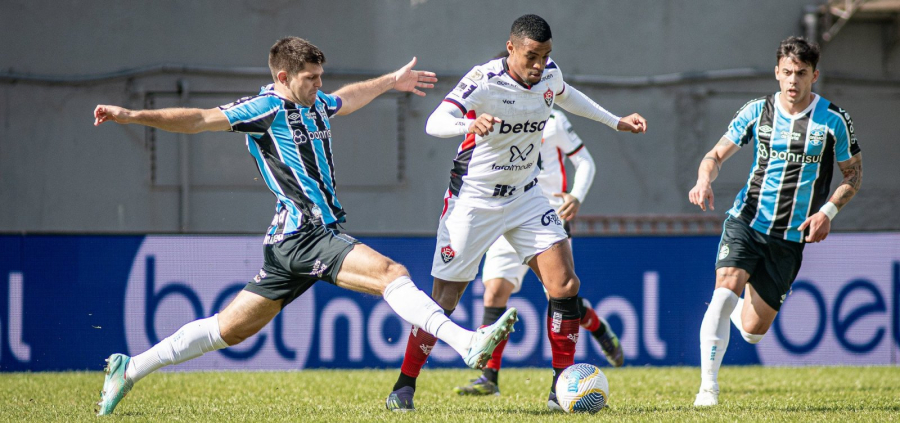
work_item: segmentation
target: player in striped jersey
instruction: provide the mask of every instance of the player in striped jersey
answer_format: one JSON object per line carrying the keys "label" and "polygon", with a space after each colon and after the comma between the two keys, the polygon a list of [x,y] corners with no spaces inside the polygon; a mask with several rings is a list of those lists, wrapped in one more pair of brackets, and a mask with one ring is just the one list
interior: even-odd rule
{"label": "player in striped jersey", "polygon": [[[592,184],[596,168],[593,158],[564,113],[557,109],[553,109],[544,131],[540,150],[541,158],[541,170],[537,181],[544,195],[563,221],[567,233],[571,234],[570,224],[577,214]],[[482,324],[490,324],[505,312],[510,295],[519,292],[529,267],[519,261],[515,250],[505,237],[501,237],[491,245],[485,256],[482,279],[485,288]],[[617,367],[623,364],[624,358],[619,340],[605,320],[598,316],[587,299],[580,297],[581,306],[580,326],[588,331],[597,341],[610,364]],[[454,388],[455,392],[461,395],[500,395],[499,374],[506,340],[498,345],[480,376],[467,385]],[[574,164],[575,172],[570,192],[564,162],[566,158]]]}
{"label": "player in striped jersey", "polygon": [[[862,174],[862,158],[851,118],[845,110],[812,92],[812,86],[818,77],[819,47],[802,38],[790,37],[781,43],[777,52],[775,72],[781,91],[749,102],[738,111],[721,140],[701,161],[696,185],[689,193],[690,202],[704,210],[715,207],[711,183],[718,175],[721,165],[744,145],[753,144],[754,162],[745,186],[738,194],[724,224],[716,262],[716,286],[700,328],[701,364],[701,385],[694,406],[710,406],[718,404],[719,389],[717,375],[729,341],[730,318],[748,343],[756,344],[762,339],[774,320],[800,268],[804,243],[824,241],[830,231],[832,220],[860,189]],[[842,182],[829,197],[829,191],[835,160],[844,176]]]}
{"label": "player in striped jersey", "polygon": [[171,109],[134,111],[115,106],[99,105],[94,112],[96,126],[109,120],[121,124],[137,123],[174,132],[229,131],[245,133],[248,148],[255,159],[264,181],[277,198],[276,214],[264,240],[264,264],[258,275],[218,314],[189,323],[148,350],[134,357],[118,354],[109,357],[98,414],[110,414],[138,380],[163,366],[181,363],[208,352],[236,345],[259,331],[286,306],[321,279],[349,290],[382,296],[400,317],[435,334],[459,352],[470,367],[481,369],[499,342],[507,336],[516,320],[516,312],[513,308],[490,327],[472,332],[457,326],[429,296],[416,287],[405,268],[342,232],[337,225],[345,220],[345,214],[335,195],[335,177],[332,158],[330,117],[353,113],[390,89],[426,95],[417,88],[432,88],[436,79],[431,72],[412,70],[416,58],[398,71],[374,79],[345,86],[330,95],[321,92],[324,54],[308,41],[295,37],[288,37],[278,41],[270,50],[269,65],[274,83],[262,88],[259,94],[213,109]]}

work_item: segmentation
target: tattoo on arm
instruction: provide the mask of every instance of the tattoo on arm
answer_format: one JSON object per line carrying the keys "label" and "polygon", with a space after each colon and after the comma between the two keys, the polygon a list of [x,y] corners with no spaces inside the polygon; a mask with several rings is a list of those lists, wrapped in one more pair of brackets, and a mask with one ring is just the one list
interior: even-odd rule
{"label": "tattoo on arm", "polygon": [[840,209],[851,200],[861,187],[862,173],[862,167],[861,160],[857,160],[856,162],[849,165],[845,168],[841,168],[844,178],[842,182],[835,191],[830,200],[833,203]]}

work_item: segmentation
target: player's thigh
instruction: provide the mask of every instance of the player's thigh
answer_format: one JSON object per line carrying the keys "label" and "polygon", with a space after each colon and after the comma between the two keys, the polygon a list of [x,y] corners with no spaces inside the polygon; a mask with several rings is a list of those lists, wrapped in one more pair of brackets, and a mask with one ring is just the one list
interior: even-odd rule
{"label": "player's thigh", "polygon": [[[761,261],[749,279],[749,285],[752,286],[754,300],[762,306],[763,302],[767,307],[763,307],[758,313],[762,320],[745,321],[745,330],[756,334],[765,333],[777,313],[785,300],[798,273],[802,262],[802,256],[803,244],[777,239],[769,238],[764,246],[765,259]],[[754,331],[748,330],[747,325],[752,325]]]}
{"label": "player's thigh", "polygon": [[488,248],[503,234],[505,225],[502,207],[490,207],[468,203],[454,197],[449,199],[447,209],[440,221],[432,266],[432,276],[445,281],[468,282],[476,277],[481,260]]}
{"label": "player's thigh", "polygon": [[438,278],[435,278],[433,282],[432,291],[432,299],[436,302],[445,310],[451,310],[455,309],[469,283],[468,281],[449,281]]}
{"label": "player's thigh", "polygon": [[533,258],[529,264],[538,276],[550,297],[560,298],[569,297],[577,295],[581,283],[575,273],[570,244],[565,240],[561,240]]}
{"label": "player's thigh", "polygon": [[484,307],[506,307],[509,299],[514,292],[516,285],[510,280],[503,278],[495,278],[484,281],[485,288],[484,295]]}
{"label": "player's thigh", "polygon": [[761,335],[767,333],[779,311],[770,306],[767,302],[763,300],[755,289],[752,284],[748,284],[745,291],[743,308],[741,311],[742,329],[748,333]]}
{"label": "player's thigh", "polygon": [[359,292],[381,296],[386,286],[398,278],[409,275],[406,268],[364,244],[359,243],[354,245],[353,249],[347,254],[342,263],[335,282],[337,286]]}
{"label": "player's thigh", "polygon": [[283,299],[273,300],[243,289],[218,315],[218,321],[222,338],[230,345],[234,345],[255,334],[267,324],[281,311]]}
{"label": "player's thigh", "polygon": [[762,250],[762,235],[751,228],[745,223],[729,216],[723,224],[723,230],[718,249],[715,266],[716,270],[716,288],[728,288],[740,296],[745,286],[752,274],[756,272],[765,257]]}

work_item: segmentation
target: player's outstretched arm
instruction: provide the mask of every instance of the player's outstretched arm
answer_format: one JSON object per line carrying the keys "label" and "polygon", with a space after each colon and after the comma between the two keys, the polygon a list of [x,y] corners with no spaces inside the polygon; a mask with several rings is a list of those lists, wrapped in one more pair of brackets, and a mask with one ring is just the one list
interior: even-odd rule
{"label": "player's outstretched arm", "polygon": [[95,127],[109,120],[121,124],[138,124],[162,129],[170,132],[187,133],[196,133],[208,131],[228,131],[231,127],[225,115],[218,109],[172,108],[149,110],[132,110],[110,105],[99,105],[94,109]]}
{"label": "player's outstretched arm", "polygon": [[711,210],[714,210],[714,196],[711,184],[717,177],[723,163],[741,148],[739,146],[727,138],[723,137],[710,152],[705,155],[701,161],[698,171],[698,179],[696,185],[689,191],[689,199],[691,203],[699,206],[703,211],[707,211],[707,201]]}
{"label": "player's outstretched arm", "polygon": [[825,240],[830,232],[830,223],[839,210],[843,208],[855,195],[861,187],[862,179],[862,159],[860,152],[847,160],[837,163],[844,176],[842,181],[828,201],[815,213],[807,218],[799,227],[799,231],[805,231],[809,226],[809,233],[806,237],[805,242],[819,242]]}
{"label": "player's outstretched arm", "polygon": [[565,84],[563,91],[557,97],[557,104],[565,110],[573,113],[605,124],[613,129],[635,133],[647,132],[647,123],[645,119],[637,113],[621,118],[613,114],[570,85]]}
{"label": "player's outstretched arm", "polygon": [[415,56],[408,64],[394,72],[380,77],[347,85],[331,94],[341,98],[342,105],[337,115],[347,115],[365,106],[375,98],[391,89],[406,92],[411,92],[420,96],[427,95],[417,88],[432,88],[437,80],[435,73],[428,71],[412,70],[417,60]]}

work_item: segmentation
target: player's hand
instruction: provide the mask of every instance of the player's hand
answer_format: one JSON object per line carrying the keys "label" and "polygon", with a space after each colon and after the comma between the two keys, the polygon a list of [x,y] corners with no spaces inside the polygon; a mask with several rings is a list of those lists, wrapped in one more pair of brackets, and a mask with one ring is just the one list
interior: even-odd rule
{"label": "player's hand", "polygon": [[633,133],[642,133],[647,131],[647,122],[645,118],[636,113],[635,113],[620,119],[617,125],[617,129],[620,131],[629,131]]}
{"label": "player's hand", "polygon": [[576,197],[568,193],[561,192],[552,194],[555,197],[563,198],[564,201],[557,212],[559,217],[567,221],[572,221],[576,216],[580,208],[580,200]]}
{"label": "player's hand", "polygon": [[127,123],[127,117],[129,116],[130,110],[121,107],[108,105],[98,105],[94,111],[94,116],[95,118],[94,125],[97,126],[107,121],[111,121],[122,124]]}
{"label": "player's hand", "polygon": [[698,181],[694,188],[693,187],[689,193],[689,199],[691,203],[699,206],[704,211],[708,210],[707,209],[706,201],[708,200],[710,210],[714,210],[714,196],[713,191],[709,182]]}
{"label": "player's hand", "polygon": [[472,133],[484,137],[494,130],[494,124],[502,122],[502,119],[493,116],[486,113],[483,113],[475,119],[469,127],[466,133]]}
{"label": "player's hand", "polygon": [[802,232],[809,228],[809,233],[805,238],[806,243],[817,243],[826,239],[830,231],[830,224],[831,222],[823,212],[817,212],[809,217],[797,228]]}
{"label": "player's hand", "polygon": [[394,80],[394,84],[393,88],[399,91],[411,92],[419,96],[425,96],[426,94],[416,88],[434,88],[434,82],[437,82],[436,74],[428,71],[411,70],[418,60],[414,57],[409,63],[397,71],[393,73]]}

